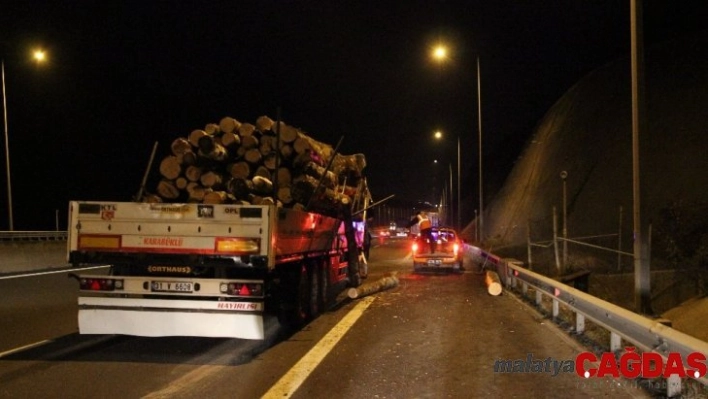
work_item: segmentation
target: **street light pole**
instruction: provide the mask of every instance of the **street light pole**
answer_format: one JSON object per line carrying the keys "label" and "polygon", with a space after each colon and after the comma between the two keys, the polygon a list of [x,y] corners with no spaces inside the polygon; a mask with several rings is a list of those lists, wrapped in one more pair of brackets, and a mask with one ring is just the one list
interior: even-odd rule
{"label": "street light pole", "polygon": [[460,163],[461,155],[460,138],[458,134],[457,141],[457,203],[458,207],[457,216],[457,226],[458,232],[462,230],[461,221],[461,167]]}
{"label": "street light pole", "polygon": [[450,182],[449,180],[450,186],[450,196],[449,200],[450,206],[450,216],[449,220],[452,225],[454,219],[453,204],[453,178],[452,165],[453,164],[449,163],[449,176]]}
{"label": "street light pole", "polygon": [[479,184],[479,242],[483,241],[484,237],[483,230],[484,229],[483,224],[483,185],[482,152],[482,125],[481,102],[481,89],[480,66],[479,56],[476,57],[477,73],[477,91],[478,97],[477,101],[478,105],[478,138],[479,178],[478,176]]}
{"label": "street light pole", "polygon": [[5,152],[6,164],[8,205],[8,209],[9,231],[14,231],[12,199],[11,180],[10,166],[9,149],[8,123],[7,116],[6,89],[5,80],[4,59],[0,62],[2,73],[2,83],[3,105],[4,127]]}
{"label": "street light pole", "polygon": [[567,264],[567,257],[568,253],[567,248],[567,202],[566,180],[568,175],[567,171],[563,171],[559,174],[562,180],[563,194],[563,204],[562,202],[563,210],[563,226],[562,230],[563,238],[563,261],[562,265],[564,271]]}

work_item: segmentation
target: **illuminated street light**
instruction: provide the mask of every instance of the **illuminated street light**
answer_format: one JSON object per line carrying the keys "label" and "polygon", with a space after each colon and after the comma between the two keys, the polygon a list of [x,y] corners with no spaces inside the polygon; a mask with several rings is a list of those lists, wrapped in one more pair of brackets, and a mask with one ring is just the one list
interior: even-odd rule
{"label": "illuminated street light", "polygon": [[[8,126],[7,105],[4,60],[3,58],[0,62],[0,66],[2,78],[3,111],[5,148],[7,189],[8,201],[8,209],[9,231],[14,231],[13,211],[12,202],[11,176],[10,167],[9,144]],[[38,62],[43,62],[46,58],[46,53],[42,50],[35,50],[33,53],[33,58]]]}
{"label": "illuminated street light", "polygon": [[43,50],[39,49],[40,50],[35,50],[33,54],[34,58],[39,62],[41,62],[45,60],[46,54]]}
{"label": "illuminated street light", "polygon": [[437,45],[433,50],[432,54],[433,58],[439,61],[441,61],[447,58],[447,48],[441,45]]}

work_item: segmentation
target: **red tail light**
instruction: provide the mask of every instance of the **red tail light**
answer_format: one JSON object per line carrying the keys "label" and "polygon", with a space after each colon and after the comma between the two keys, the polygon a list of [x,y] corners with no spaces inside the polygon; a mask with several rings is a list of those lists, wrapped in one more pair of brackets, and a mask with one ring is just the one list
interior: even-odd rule
{"label": "red tail light", "polygon": [[106,291],[123,290],[123,279],[101,278],[83,278],[79,280],[80,284],[80,290],[95,291]]}
{"label": "red tail light", "polygon": [[222,291],[229,295],[240,296],[262,296],[262,284],[234,283],[230,283],[228,284],[222,284]]}
{"label": "red tail light", "polygon": [[418,245],[417,243],[413,243],[412,246],[412,252],[415,253],[418,251]]}
{"label": "red tail light", "polygon": [[453,248],[455,255],[457,255],[459,251],[459,244],[457,243],[455,243],[453,247]]}

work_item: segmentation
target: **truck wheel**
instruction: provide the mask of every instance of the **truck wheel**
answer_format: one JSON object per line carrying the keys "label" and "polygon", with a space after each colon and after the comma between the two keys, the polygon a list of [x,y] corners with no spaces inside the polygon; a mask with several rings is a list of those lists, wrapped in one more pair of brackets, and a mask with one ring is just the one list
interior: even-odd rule
{"label": "truck wheel", "polygon": [[322,313],[327,310],[329,306],[329,289],[330,267],[329,258],[324,258],[320,263],[320,269],[321,269],[319,274],[320,278],[320,286],[319,284],[320,294],[319,296],[320,300],[320,308]]}
{"label": "truck wheel", "polygon": [[321,282],[321,271],[320,262],[313,262],[307,269],[307,275],[309,278],[309,296],[307,306],[309,319],[314,319],[320,314],[321,296],[320,284]]}
{"label": "truck wheel", "polygon": [[308,316],[310,297],[310,280],[305,265],[302,264],[299,271],[287,273],[283,288],[289,291],[281,300],[278,313],[278,319],[280,324],[288,328],[298,329],[305,325],[308,320]]}

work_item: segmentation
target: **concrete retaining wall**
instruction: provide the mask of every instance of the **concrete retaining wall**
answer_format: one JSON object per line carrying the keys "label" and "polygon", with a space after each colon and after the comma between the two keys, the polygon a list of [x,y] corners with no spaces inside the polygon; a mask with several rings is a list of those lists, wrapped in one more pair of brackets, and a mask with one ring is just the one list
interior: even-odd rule
{"label": "concrete retaining wall", "polygon": [[0,242],[0,275],[4,274],[60,267],[65,267],[69,265],[66,258],[67,241],[62,240],[58,241],[6,241]]}

